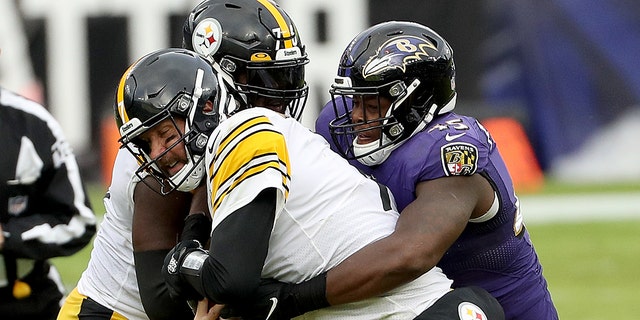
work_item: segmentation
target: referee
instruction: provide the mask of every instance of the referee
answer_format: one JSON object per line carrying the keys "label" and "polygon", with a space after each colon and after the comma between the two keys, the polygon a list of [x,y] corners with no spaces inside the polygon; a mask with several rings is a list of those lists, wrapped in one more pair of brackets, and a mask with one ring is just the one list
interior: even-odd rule
{"label": "referee", "polygon": [[46,260],[53,257],[72,255],[87,245],[96,231],[96,219],[87,197],[75,157],[63,135],[61,127],[43,106],[0,87],[0,316],[5,320],[56,319],[65,290],[57,270]]}

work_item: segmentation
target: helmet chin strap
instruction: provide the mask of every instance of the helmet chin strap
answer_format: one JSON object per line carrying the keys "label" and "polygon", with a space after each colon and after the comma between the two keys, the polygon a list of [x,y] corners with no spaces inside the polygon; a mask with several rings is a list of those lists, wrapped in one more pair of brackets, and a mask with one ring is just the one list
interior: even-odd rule
{"label": "helmet chin strap", "polygon": [[[392,151],[397,145],[387,147],[374,151],[379,147],[380,143],[380,139],[374,141],[366,144],[358,144],[356,138],[353,143],[353,148],[354,154],[359,162],[367,166],[372,166],[380,164],[384,162],[388,158]],[[359,157],[357,156],[367,154],[366,156]]]}
{"label": "helmet chin strap", "polygon": [[[186,192],[193,190],[199,185],[204,175],[204,163],[202,155],[194,155],[192,156],[186,140],[184,146],[187,155],[188,163],[183,166],[179,171],[170,178],[171,182],[176,186],[176,190]],[[204,74],[204,70],[198,68],[196,75],[194,86],[194,90],[191,95],[191,108],[185,122],[184,135],[188,134],[192,130],[194,130],[192,123],[196,112],[204,112],[197,108],[199,98],[201,97],[203,91],[202,86]]]}
{"label": "helmet chin strap", "polygon": [[248,99],[246,95],[238,91],[234,79],[228,71],[222,69],[219,63],[215,62],[212,62],[212,66],[217,74],[219,83],[222,85],[226,85],[229,89],[224,91],[229,95],[221,98],[220,105],[226,105],[221,101],[226,101],[228,108],[227,110],[218,109],[220,118],[221,117],[220,121],[224,120],[235,113],[246,108]]}

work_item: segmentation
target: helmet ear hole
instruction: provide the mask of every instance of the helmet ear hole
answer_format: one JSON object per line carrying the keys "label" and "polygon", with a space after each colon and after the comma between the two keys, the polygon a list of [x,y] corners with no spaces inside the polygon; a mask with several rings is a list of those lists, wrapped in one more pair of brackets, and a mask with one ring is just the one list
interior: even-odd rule
{"label": "helmet ear hole", "polygon": [[412,108],[416,109],[419,111],[426,111],[430,106],[433,102],[431,101],[434,100],[434,96],[433,91],[423,91],[411,98],[412,99],[408,102],[412,105]]}
{"label": "helmet ear hole", "polygon": [[220,66],[222,70],[228,73],[232,74],[236,72],[238,68],[237,64],[234,61],[227,58],[222,58],[219,63]]}

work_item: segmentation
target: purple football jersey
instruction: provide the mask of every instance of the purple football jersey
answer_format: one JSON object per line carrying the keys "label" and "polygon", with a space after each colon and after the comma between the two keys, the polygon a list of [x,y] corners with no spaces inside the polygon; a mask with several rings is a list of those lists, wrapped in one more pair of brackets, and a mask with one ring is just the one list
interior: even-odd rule
{"label": "purple football jersey", "polygon": [[[510,176],[503,160],[490,134],[474,118],[460,115],[450,112],[433,119],[426,128],[409,139],[394,151],[382,164],[369,168],[354,160],[351,164],[374,176],[378,182],[388,186],[395,198],[400,212],[415,199],[415,190],[418,183],[447,176],[480,174],[489,181],[496,193],[499,201],[499,212],[487,222],[475,223],[469,222],[462,233],[445,254],[438,265],[454,282],[454,287],[474,285],[484,288],[497,298],[503,306],[507,319],[559,319],[551,299],[546,280],[542,274],[542,268],[523,222]],[[324,136],[334,150],[336,146],[329,133],[328,124],[335,117],[330,102],[322,111],[316,122],[316,132]]]}

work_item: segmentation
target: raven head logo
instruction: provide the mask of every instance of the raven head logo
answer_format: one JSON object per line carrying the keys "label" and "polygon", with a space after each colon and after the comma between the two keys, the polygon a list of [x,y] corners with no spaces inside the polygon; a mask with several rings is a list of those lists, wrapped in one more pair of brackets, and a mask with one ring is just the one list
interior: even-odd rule
{"label": "raven head logo", "polygon": [[376,55],[371,57],[365,64],[362,73],[365,79],[370,76],[378,75],[388,70],[395,69],[400,69],[404,74],[407,65],[415,61],[422,60],[435,60],[434,53],[437,53],[437,49],[434,44],[427,39],[419,37],[406,35],[392,38],[380,46],[376,51]]}

